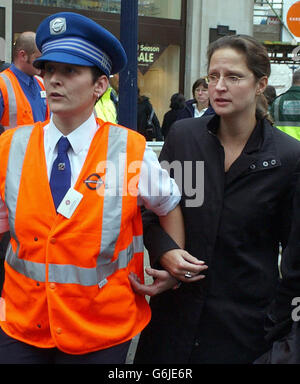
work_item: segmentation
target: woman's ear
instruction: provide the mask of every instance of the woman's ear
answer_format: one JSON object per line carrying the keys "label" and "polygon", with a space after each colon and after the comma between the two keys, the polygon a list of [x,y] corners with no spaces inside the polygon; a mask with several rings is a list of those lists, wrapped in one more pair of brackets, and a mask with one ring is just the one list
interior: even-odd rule
{"label": "woman's ear", "polygon": [[256,93],[257,95],[261,95],[265,90],[268,84],[268,80],[267,76],[262,76],[264,77],[260,78],[257,84],[257,89]]}
{"label": "woman's ear", "polygon": [[96,96],[97,99],[101,97],[106,91],[109,85],[109,81],[107,76],[105,75],[101,75],[96,81],[94,84],[94,92]]}

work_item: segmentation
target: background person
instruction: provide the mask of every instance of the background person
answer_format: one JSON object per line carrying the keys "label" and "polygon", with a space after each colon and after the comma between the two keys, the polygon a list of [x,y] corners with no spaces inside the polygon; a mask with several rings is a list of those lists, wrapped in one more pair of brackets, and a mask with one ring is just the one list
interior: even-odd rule
{"label": "background person", "polygon": [[164,137],[165,139],[167,135],[171,126],[177,119],[179,114],[183,109],[185,106],[185,96],[180,93],[176,93],[174,94],[173,94],[170,100],[170,111],[166,112],[163,118],[162,129],[162,133]]}
{"label": "background person", "polygon": [[274,101],[271,107],[270,112],[273,118],[275,126],[284,132],[299,140],[300,140],[300,70],[298,70],[293,73],[292,86],[286,92],[278,96]]}
{"label": "background person", "polygon": [[269,107],[271,107],[272,104],[276,97],[276,90],[274,86],[270,85],[268,85],[265,90],[264,92],[264,96],[266,97]]}
{"label": "background person", "polygon": [[[0,72],[1,72],[6,69],[10,66],[10,64],[3,61],[0,65]],[[4,128],[0,123],[0,134],[4,132]],[[1,287],[1,282],[0,285]],[[0,269],[1,271],[1,267]],[[1,292],[1,288],[0,290]]]}
{"label": "background person", "polygon": [[[278,266],[279,243],[285,248],[289,236],[292,208],[292,200],[300,169],[299,165],[300,147],[299,142],[272,126],[266,118],[268,111],[261,111],[263,96],[270,73],[270,64],[267,50],[252,37],[239,35],[222,37],[208,47],[208,61],[209,97],[216,115],[193,119],[185,119],[174,123],[161,152],[160,161],[181,163],[182,173],[174,172],[175,180],[183,178],[183,185],[195,185],[197,179],[202,177],[197,170],[197,162],[204,162],[204,198],[203,205],[191,206],[191,188],[183,188],[181,202],[186,232],[186,251],[206,264],[205,278],[192,283],[183,282],[178,289],[165,291],[151,298],[152,320],[141,334],[134,363],[172,364],[179,363],[251,363],[271,346],[265,339],[264,321],[268,306],[274,296],[279,277]],[[150,256],[152,267],[168,270],[172,277],[182,281],[186,273],[181,256],[176,255],[178,247],[160,227],[151,213],[144,214],[144,240]],[[132,279],[133,286],[141,293],[152,293],[152,289]],[[192,172],[184,172],[187,159],[193,164]]]}
{"label": "background person", "polygon": [[163,137],[161,133],[161,129],[159,121],[151,103],[149,98],[143,95],[140,95],[140,91],[138,88],[137,112],[137,131],[145,137],[147,141],[162,141]]}
{"label": "background person", "polygon": [[177,120],[194,117],[200,117],[206,114],[213,114],[213,109],[209,105],[208,89],[208,85],[205,78],[198,78],[194,83],[192,87],[192,91],[193,99],[186,101],[185,107],[178,115]]}
{"label": "background person", "polygon": [[106,91],[99,99],[96,103],[95,106],[95,113],[97,117],[106,122],[118,123],[118,105],[116,92],[114,90],[111,86],[109,86]]}
{"label": "background person", "polygon": [[[79,14],[63,12],[47,17],[38,27],[36,41],[42,55],[33,64],[43,70],[45,86],[51,110],[51,121],[10,129],[0,136],[0,233],[9,229],[12,235],[5,262],[5,280],[1,300],[0,363],[98,363],[124,363],[131,339],[143,329],[150,319],[150,312],[146,299],[133,292],[128,277],[131,271],[143,279],[143,248],[140,204],[152,209],[161,217],[162,226],[173,235],[178,243],[185,246],[181,212],[178,205],[180,197],[176,184],[160,166],[154,152],[146,147],[145,139],[135,131],[94,118],[94,103],[107,90],[110,73],[120,72],[126,64],[126,55],[119,41],[109,32],[93,21]],[[148,181],[149,172],[156,169],[157,177],[150,185]],[[158,194],[149,194],[154,185]],[[177,283],[174,278],[170,286]]]}
{"label": "background person", "polygon": [[18,125],[29,124],[40,121],[45,121],[49,116],[45,91],[41,80],[35,76],[40,74],[40,70],[33,67],[33,61],[41,55],[35,43],[35,32],[28,31],[21,34],[16,41],[13,48],[13,63],[0,74],[0,124],[6,129],[14,127]]}

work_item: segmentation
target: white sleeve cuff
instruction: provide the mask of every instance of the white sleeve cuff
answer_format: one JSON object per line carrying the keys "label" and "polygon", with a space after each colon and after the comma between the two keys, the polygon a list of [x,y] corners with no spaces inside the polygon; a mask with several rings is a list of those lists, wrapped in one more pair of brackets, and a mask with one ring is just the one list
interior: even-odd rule
{"label": "white sleeve cuff", "polygon": [[148,147],[146,147],[142,165],[140,179],[138,188],[139,192],[139,197],[138,201],[140,205],[144,205],[147,209],[151,210],[159,216],[164,216],[175,208],[181,200],[181,195],[178,187],[174,179],[170,178],[168,172],[160,166],[159,162],[156,155],[152,149]]}

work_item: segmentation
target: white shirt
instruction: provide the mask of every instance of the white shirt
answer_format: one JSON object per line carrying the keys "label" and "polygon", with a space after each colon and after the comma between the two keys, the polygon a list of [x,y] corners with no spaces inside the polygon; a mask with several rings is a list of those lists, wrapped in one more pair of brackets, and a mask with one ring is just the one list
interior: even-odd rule
{"label": "white shirt", "polygon": [[203,108],[203,109],[199,111],[197,105],[197,103],[195,103],[193,104],[194,110],[194,117],[197,118],[202,116],[208,108]]}
{"label": "white shirt", "polygon": [[[174,180],[170,178],[167,171],[161,168],[156,155],[152,149],[146,146],[141,169],[140,179],[138,187],[138,203],[153,211],[159,216],[163,216],[175,208],[181,199],[179,190]],[[71,188],[75,184],[85,160],[92,140],[96,132],[99,128],[95,119],[94,114],[92,114],[89,119],[67,136],[71,146],[68,152],[71,168]],[[51,117],[50,122],[44,128],[44,146],[47,169],[48,179],[50,179],[52,166],[57,156],[57,143],[62,134],[56,127]],[[0,197],[0,234],[9,230],[7,208]]]}

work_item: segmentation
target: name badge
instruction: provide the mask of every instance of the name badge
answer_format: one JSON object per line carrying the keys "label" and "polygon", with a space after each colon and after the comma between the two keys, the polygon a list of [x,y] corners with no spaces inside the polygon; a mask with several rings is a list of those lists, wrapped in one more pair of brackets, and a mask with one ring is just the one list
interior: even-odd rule
{"label": "name badge", "polygon": [[46,91],[42,90],[44,91],[40,91],[40,94],[41,98],[46,98]]}
{"label": "name badge", "polygon": [[57,209],[57,212],[69,219],[73,214],[80,202],[83,197],[83,195],[74,189],[70,188],[64,197]]}

